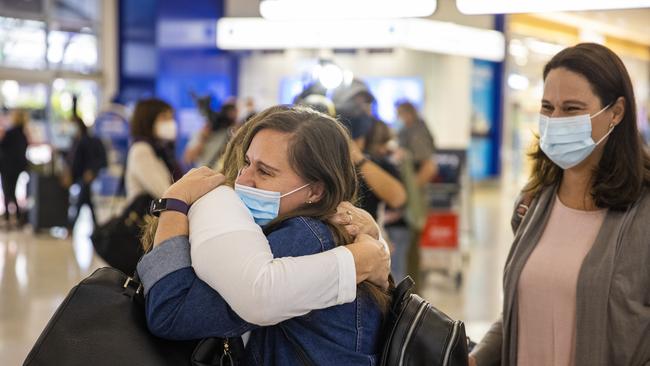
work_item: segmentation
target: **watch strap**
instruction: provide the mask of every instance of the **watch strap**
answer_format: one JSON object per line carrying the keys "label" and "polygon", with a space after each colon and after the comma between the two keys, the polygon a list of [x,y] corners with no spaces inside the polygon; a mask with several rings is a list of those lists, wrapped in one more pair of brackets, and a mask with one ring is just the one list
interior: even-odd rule
{"label": "watch strap", "polygon": [[150,210],[150,213],[156,217],[160,216],[160,213],[164,211],[174,211],[179,212],[185,215],[189,212],[190,205],[181,200],[173,198],[161,198],[153,201],[152,202]]}

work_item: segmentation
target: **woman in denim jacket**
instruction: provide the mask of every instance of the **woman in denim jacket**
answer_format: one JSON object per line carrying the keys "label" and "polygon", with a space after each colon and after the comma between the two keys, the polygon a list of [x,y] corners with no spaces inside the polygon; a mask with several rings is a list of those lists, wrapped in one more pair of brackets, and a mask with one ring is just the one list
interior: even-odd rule
{"label": "woman in denim jacket", "polygon": [[[223,185],[205,196],[209,202],[221,194],[220,209],[213,212],[215,225],[248,208],[256,223],[263,225],[274,257],[297,257],[320,253],[352,240],[350,231],[359,231],[341,224],[351,224],[351,211],[328,222],[323,220],[335,213],[340,202],[354,200],[356,179],[349,152],[347,134],[336,121],[322,114],[297,107],[267,114],[251,123],[243,139],[241,154],[228,154],[242,159],[234,164],[243,167],[236,178],[235,191]],[[376,362],[380,348],[379,335],[384,311],[388,304],[388,296],[383,290],[367,282],[361,283],[355,301],[312,311],[271,326],[261,327],[248,323],[232,310],[220,294],[198,278],[191,265],[188,237],[169,234],[172,221],[165,222],[165,213],[161,218],[155,242],[160,244],[143,259],[137,268],[147,291],[147,317],[151,331],[161,337],[175,339],[194,339],[206,337],[234,337],[250,332],[243,363],[252,365],[295,364],[299,362],[298,351],[289,338],[298,344],[314,364],[371,365]],[[196,199],[187,194],[188,187],[198,187],[209,180],[213,186],[224,180],[207,169],[192,172],[172,187],[165,196],[193,203]],[[303,293],[297,292],[285,302],[302,302]],[[275,197],[262,203],[260,197]],[[326,268],[313,268],[320,272]],[[185,235],[188,225],[185,218]],[[266,209],[275,206],[275,211]]]}

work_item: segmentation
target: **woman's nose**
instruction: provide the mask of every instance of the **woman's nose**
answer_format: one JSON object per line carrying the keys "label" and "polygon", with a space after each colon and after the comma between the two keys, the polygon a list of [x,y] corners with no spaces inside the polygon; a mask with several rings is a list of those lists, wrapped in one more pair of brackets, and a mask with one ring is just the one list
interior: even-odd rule
{"label": "woman's nose", "polygon": [[255,187],[252,171],[253,170],[249,167],[245,167],[240,170],[238,177],[236,181],[239,184],[251,187]]}

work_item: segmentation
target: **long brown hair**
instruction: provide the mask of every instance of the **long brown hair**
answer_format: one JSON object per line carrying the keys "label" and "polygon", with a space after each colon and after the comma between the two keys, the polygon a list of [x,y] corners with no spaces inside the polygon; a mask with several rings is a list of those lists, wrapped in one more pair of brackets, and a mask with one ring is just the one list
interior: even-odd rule
{"label": "long brown hair", "polygon": [[131,118],[130,129],[131,136],[135,139],[141,139],[150,141],[154,140],[154,124],[157,118],[161,113],[174,110],[169,104],[162,100],[154,98],[137,101],[133,114]]}
{"label": "long brown hair", "polygon": [[[325,193],[319,201],[303,205],[289,213],[278,217],[265,227],[267,234],[288,218],[304,216],[322,220],[328,225],[334,236],[336,246],[351,243],[353,239],[342,226],[330,224],[326,221],[327,217],[335,213],[340,201],[356,201],[357,179],[349,148],[350,137],[346,129],[334,118],[307,107],[298,106],[260,116],[249,122],[254,124],[246,134],[241,145],[242,156],[247,150],[256,134],[265,129],[269,129],[290,134],[288,157],[292,169],[307,182],[318,182],[324,185]],[[387,310],[390,298],[387,293],[369,282],[360,283],[360,288],[371,296],[376,301],[383,312]]]}
{"label": "long brown hair", "polygon": [[381,154],[381,149],[390,141],[393,136],[392,132],[388,126],[384,122],[379,120],[375,120],[366,137],[366,146],[365,144],[364,152],[368,154],[372,157],[385,158]]}
{"label": "long brown hair", "polygon": [[[637,114],[633,87],[628,73],[621,59],[607,47],[592,43],[582,43],[563,50],[557,54],[546,64],[543,74],[544,81],[552,69],[563,68],[579,74],[586,78],[603,107],[616,101],[621,96],[625,101],[625,112],[622,120],[610,135],[606,143],[602,157],[593,175],[591,194],[597,207],[618,210],[624,210],[640,197],[645,186],[650,185],[650,157],[645,149],[637,127]],[[538,145],[530,155],[534,162],[533,171],[524,191],[536,194],[545,187],[559,184],[562,178],[563,170],[551,161]]]}

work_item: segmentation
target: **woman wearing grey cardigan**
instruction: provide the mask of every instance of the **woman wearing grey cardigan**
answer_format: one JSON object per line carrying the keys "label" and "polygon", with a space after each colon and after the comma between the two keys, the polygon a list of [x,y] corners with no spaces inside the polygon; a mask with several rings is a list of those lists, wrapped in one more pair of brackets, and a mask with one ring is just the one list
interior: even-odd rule
{"label": "woman wearing grey cardigan", "polygon": [[539,148],[532,154],[534,169],[516,209],[513,221],[515,236],[504,270],[504,299],[502,315],[471,354],[470,364],[482,366],[499,365],[573,365],[580,366],[611,365],[650,365],[650,158],[645,150],[637,128],[636,106],[631,80],[620,58],[605,46],[583,43],[566,49],[554,56],[544,69],[544,90],[540,113]]}

